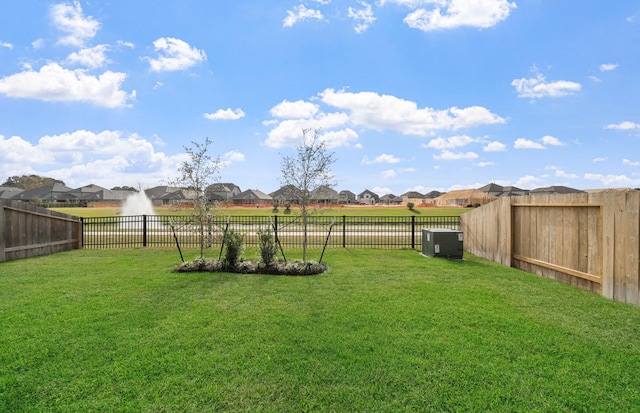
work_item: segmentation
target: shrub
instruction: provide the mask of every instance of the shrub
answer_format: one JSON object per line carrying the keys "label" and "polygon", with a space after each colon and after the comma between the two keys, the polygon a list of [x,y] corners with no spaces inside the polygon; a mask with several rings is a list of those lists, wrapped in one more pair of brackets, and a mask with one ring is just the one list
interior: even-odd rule
{"label": "shrub", "polygon": [[277,248],[273,234],[271,230],[268,227],[267,229],[258,231],[259,241],[260,257],[261,255],[262,263],[266,266],[272,266],[276,258],[277,252]]}
{"label": "shrub", "polygon": [[225,254],[223,260],[226,268],[235,268],[241,260],[242,255],[244,251],[244,239],[242,235],[236,232],[232,229],[229,229],[224,236]]}
{"label": "shrub", "polygon": [[413,210],[415,206],[416,205],[412,202],[408,202],[407,205],[407,206],[409,210]]}
{"label": "shrub", "polygon": [[285,203],[285,208],[284,213],[286,214],[290,214],[291,212],[291,205],[292,204],[288,203],[286,205]]}

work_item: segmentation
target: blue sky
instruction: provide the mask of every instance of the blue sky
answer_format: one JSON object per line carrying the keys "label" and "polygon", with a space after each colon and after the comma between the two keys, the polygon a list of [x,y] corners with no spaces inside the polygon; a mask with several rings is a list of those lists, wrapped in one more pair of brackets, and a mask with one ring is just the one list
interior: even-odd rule
{"label": "blue sky", "polygon": [[150,187],[165,184],[177,176],[177,166],[184,157],[184,146],[212,138],[211,153],[224,161],[219,180],[270,193],[281,186],[280,161],[300,141],[303,128],[321,128],[321,135],[337,158],[333,171],[339,183],[336,189],[401,194],[412,189],[421,192],[476,188],[491,182],[528,189],[559,184],[581,189],[640,186],[640,1],[509,0],[243,0],[225,1],[193,0],[107,0],[73,1],[24,0],[4,3],[0,19],[0,178],[32,173],[61,179],[72,188],[85,185]]}

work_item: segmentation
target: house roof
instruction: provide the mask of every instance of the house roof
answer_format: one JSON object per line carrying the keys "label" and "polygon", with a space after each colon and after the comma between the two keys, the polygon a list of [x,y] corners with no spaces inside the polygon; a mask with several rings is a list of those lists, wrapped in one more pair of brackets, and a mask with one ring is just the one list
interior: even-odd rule
{"label": "house roof", "polygon": [[416,191],[408,191],[401,195],[402,198],[424,198],[424,195]]}
{"label": "house roof", "polygon": [[243,200],[272,200],[273,198],[269,195],[259,190],[255,189],[250,189],[244,191],[235,197],[234,198],[234,199]]}
{"label": "house roof", "polygon": [[338,197],[338,192],[329,186],[324,185],[317,188],[313,191],[312,190],[311,197],[314,199],[337,199]]}
{"label": "house roof", "polygon": [[443,200],[448,199],[496,199],[496,197],[483,191],[476,189],[467,189],[465,190],[457,190],[451,191],[437,198]]}
{"label": "house roof", "polygon": [[498,194],[504,192],[504,187],[500,185],[493,183],[491,183],[477,189],[480,191],[493,194]]}
{"label": "house roof", "polygon": [[0,199],[10,199],[14,197],[18,194],[24,191],[23,189],[15,187],[0,187]]}
{"label": "house roof", "polygon": [[551,186],[547,187],[543,187],[534,189],[530,191],[530,194],[562,194],[579,193],[583,193],[584,191],[564,186]]}
{"label": "house roof", "polygon": [[358,193],[358,197],[361,197],[367,194],[371,195],[377,198],[379,198],[379,195],[375,193],[374,192],[367,189],[366,189],[359,194]]}
{"label": "house roof", "polygon": [[355,198],[355,193],[349,190],[342,190],[338,193],[339,195],[354,196]]}
{"label": "house roof", "polygon": [[441,192],[433,190],[425,194],[424,197],[428,199],[433,199],[438,197],[444,194],[445,193]]}
{"label": "house roof", "polygon": [[300,190],[292,184],[288,184],[269,194],[272,198],[287,199],[296,199],[300,198]]}
{"label": "house roof", "polygon": [[176,187],[166,186],[157,186],[145,190],[146,195],[151,199],[158,199],[164,196],[165,194],[174,192],[179,190],[180,188]]}
{"label": "house roof", "polygon": [[70,198],[68,193],[73,189],[63,184],[55,183],[24,191],[17,194],[13,199],[28,200],[40,199],[43,200],[68,199],[76,198],[72,196]]}

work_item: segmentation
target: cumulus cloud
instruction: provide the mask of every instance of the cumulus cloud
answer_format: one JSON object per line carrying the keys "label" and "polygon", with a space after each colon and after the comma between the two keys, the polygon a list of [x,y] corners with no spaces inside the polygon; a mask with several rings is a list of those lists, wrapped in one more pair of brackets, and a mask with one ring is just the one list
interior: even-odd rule
{"label": "cumulus cloud", "polygon": [[[266,146],[279,147],[294,145],[300,137],[301,130],[307,128],[324,130],[327,136],[332,135],[343,137],[339,144],[346,144],[356,139],[358,135],[352,128],[356,127],[363,130],[394,131],[405,135],[426,136],[441,130],[454,130],[483,125],[505,123],[504,119],[483,107],[475,106],[464,108],[453,107],[448,109],[440,110],[429,108],[419,108],[416,103],[389,95],[381,95],[374,92],[362,92],[354,93],[343,90],[326,89],[318,94],[319,103],[300,101],[292,102],[284,101],[273,107],[270,112],[276,119],[266,120],[262,124],[272,127],[265,142]],[[327,107],[321,109],[320,103]]]}
{"label": "cumulus cloud", "polygon": [[533,69],[535,76],[531,78],[525,78],[515,79],[510,83],[516,90],[518,94],[518,97],[525,98],[562,97],[572,95],[581,91],[581,84],[576,82],[564,80],[548,82],[543,74],[539,73],[535,67]]}
{"label": "cumulus cloud", "polygon": [[547,148],[543,145],[537,142],[523,138],[519,138],[515,141],[514,145],[514,149],[545,149]]}
{"label": "cumulus cloud", "polygon": [[292,102],[285,100],[284,101],[275,106],[270,110],[270,114],[275,117],[285,119],[293,119],[308,118],[314,116],[319,110],[318,105],[300,100]]}
{"label": "cumulus cloud", "polygon": [[414,10],[404,18],[404,22],[409,26],[418,30],[427,31],[451,29],[462,27],[489,28],[508,18],[512,10],[516,8],[516,3],[505,0],[379,0],[378,4],[382,6],[388,3],[401,5]]}
{"label": "cumulus cloud", "polygon": [[245,161],[245,155],[237,150],[226,152],[226,153],[221,156],[219,165],[221,168],[225,168],[229,167],[232,163],[237,162],[241,162]]}
{"label": "cumulus cloud", "polygon": [[476,140],[466,135],[462,135],[458,136],[453,136],[448,138],[444,138],[440,137],[433,139],[427,144],[422,146],[429,148],[440,149],[454,148],[458,147],[465,146],[476,141]]}
{"label": "cumulus cloud", "polygon": [[592,162],[596,163],[601,162],[603,162],[607,160],[607,158],[603,157],[597,157],[592,160]]}
{"label": "cumulus cloud", "polygon": [[68,62],[86,67],[92,69],[100,68],[109,62],[106,56],[106,52],[110,49],[109,45],[103,44],[104,45],[99,45],[89,48],[85,48],[70,54],[67,58]]}
{"label": "cumulus cloud", "polygon": [[362,7],[361,9],[356,9],[352,7],[348,7],[348,17],[354,20],[355,25],[354,29],[356,33],[363,33],[375,22],[376,18],[374,15],[371,5],[363,1],[360,3]]}
{"label": "cumulus cloud", "polygon": [[602,64],[599,66],[599,70],[603,72],[607,71],[611,71],[616,69],[619,65],[617,64],[607,63],[609,64]]}
{"label": "cumulus cloud", "polygon": [[507,147],[506,145],[498,141],[493,141],[488,143],[482,148],[486,152],[497,152],[506,151]]}
{"label": "cumulus cloud", "polygon": [[631,161],[627,159],[623,159],[622,163],[624,164],[622,165],[636,166],[640,166],[640,162],[636,161]]}
{"label": "cumulus cloud", "polygon": [[153,42],[154,50],[159,53],[157,58],[146,57],[150,65],[150,70],[155,72],[174,71],[178,71],[185,70],[207,60],[206,53],[203,51],[191,46],[186,42],[179,39],[168,37],[164,37],[158,39]]}
{"label": "cumulus cloud", "polygon": [[448,150],[444,150],[438,155],[433,155],[434,159],[441,160],[469,160],[478,158],[477,154],[473,152],[465,152],[467,153],[459,152],[453,152]]}
{"label": "cumulus cloud", "polygon": [[633,122],[629,121],[624,121],[618,124],[610,124],[605,127],[605,129],[614,130],[629,130],[640,129],[640,124],[638,123]]}
{"label": "cumulus cloud", "polygon": [[561,169],[557,167],[553,166],[549,166],[544,169],[553,170],[554,172],[554,176],[558,178],[569,179],[578,179],[581,178],[577,175],[572,173],[568,173]]}
{"label": "cumulus cloud", "polygon": [[548,136],[543,136],[541,139],[542,144],[546,145],[557,146],[564,146],[564,143],[559,140],[558,138],[552,136],[546,135]]}
{"label": "cumulus cloud", "polygon": [[126,77],[126,73],[107,71],[97,76],[88,75],[84,70],[68,70],[55,63],[48,63],[38,71],[28,70],[0,79],[0,94],[16,98],[28,98],[46,101],[79,101],[90,102],[96,105],[109,108],[128,106],[128,100],[135,97],[135,91],[128,93],[120,89]]}
{"label": "cumulus cloud", "polygon": [[384,153],[372,159],[370,159],[366,156],[364,156],[361,162],[363,164],[368,165],[381,163],[385,163],[394,164],[398,163],[402,160],[401,159],[393,155]]}
{"label": "cumulus cloud", "polygon": [[245,113],[242,109],[238,108],[234,110],[230,108],[226,109],[220,109],[213,113],[205,113],[204,116],[206,119],[215,120],[237,120],[245,117]]}
{"label": "cumulus cloud", "polygon": [[0,41],[0,47],[11,49],[13,49],[13,44],[6,42]]}
{"label": "cumulus cloud", "polygon": [[600,182],[603,186],[612,187],[635,187],[640,185],[640,179],[631,179],[625,175],[601,174],[587,173],[582,177],[587,180],[596,181]]}
{"label": "cumulus cloud", "polygon": [[475,106],[460,109],[456,107],[443,110],[435,110],[431,108],[419,108],[415,102],[405,100],[389,95],[381,95],[374,92],[362,92],[354,93],[341,90],[327,89],[319,94],[322,102],[330,106],[347,111],[351,122],[358,126],[376,130],[396,130],[404,134],[423,136],[437,130],[457,129],[489,124],[504,123],[504,119],[492,113],[486,108]]}
{"label": "cumulus cloud", "polygon": [[33,173],[48,176],[54,176],[72,187],[80,186],[92,182],[108,188],[118,185],[129,185],[134,186],[140,183],[156,186],[177,173],[177,168],[184,155],[169,156],[156,150],[153,143],[139,135],[107,130],[100,132],[78,130],[73,132],[41,137],[35,144],[20,137],[5,138],[0,135],[0,175],[9,176]]}
{"label": "cumulus cloud", "polygon": [[312,9],[308,9],[305,5],[301,4],[294,7],[293,10],[287,10],[287,17],[283,21],[283,27],[291,27],[295,24],[301,21],[312,19],[320,20],[324,20],[323,14],[318,10]]}
{"label": "cumulus cloud", "polygon": [[494,162],[486,161],[484,162],[480,162],[473,164],[476,166],[481,167],[485,167],[494,165]]}
{"label": "cumulus cloud", "polygon": [[58,44],[79,47],[83,46],[86,42],[95,36],[100,27],[100,23],[90,16],[85,16],[79,1],[74,1],[73,4],[64,3],[53,5],[51,9],[51,19],[54,27],[66,34],[58,40]]}

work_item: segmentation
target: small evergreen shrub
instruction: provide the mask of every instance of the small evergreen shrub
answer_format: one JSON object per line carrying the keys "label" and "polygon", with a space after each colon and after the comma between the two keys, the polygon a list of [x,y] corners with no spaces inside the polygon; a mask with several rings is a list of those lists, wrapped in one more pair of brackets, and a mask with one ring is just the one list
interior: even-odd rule
{"label": "small evergreen shrub", "polygon": [[260,254],[262,262],[265,266],[271,266],[275,262],[277,253],[277,248],[273,234],[270,228],[258,231],[259,240],[259,244]]}
{"label": "small evergreen shrub", "polygon": [[413,202],[408,202],[407,205],[408,209],[412,211],[414,209],[415,205]]}
{"label": "small evergreen shrub", "polygon": [[226,268],[235,268],[241,260],[244,249],[244,237],[240,234],[236,232],[232,229],[229,229],[224,236],[225,253],[223,258],[224,264]]}

